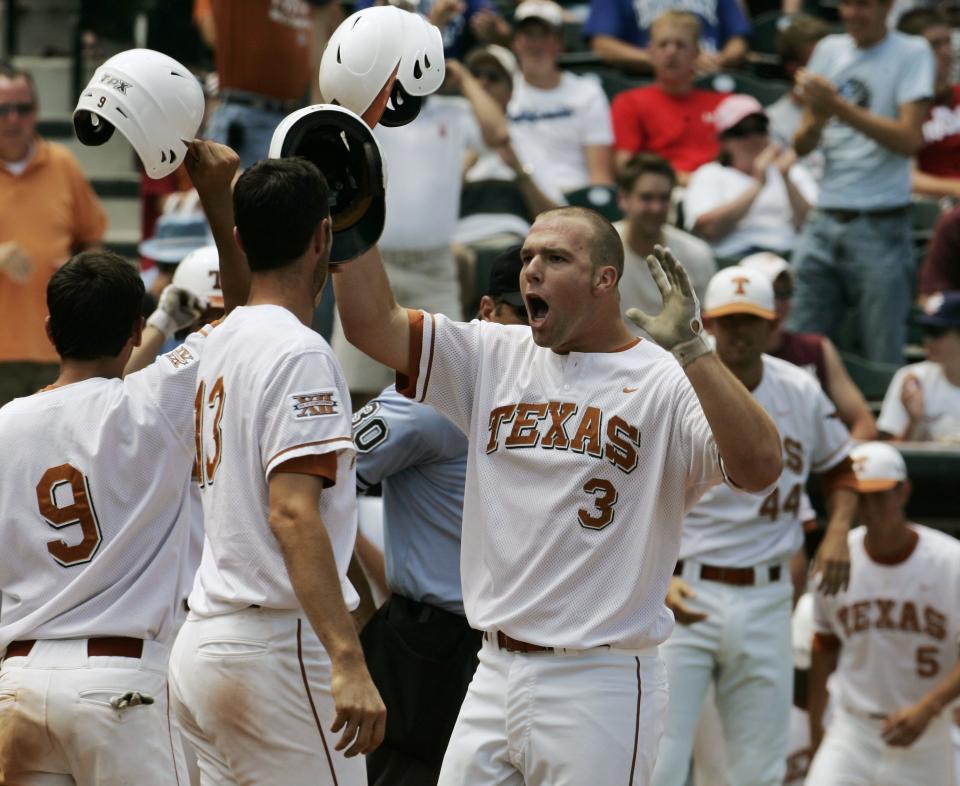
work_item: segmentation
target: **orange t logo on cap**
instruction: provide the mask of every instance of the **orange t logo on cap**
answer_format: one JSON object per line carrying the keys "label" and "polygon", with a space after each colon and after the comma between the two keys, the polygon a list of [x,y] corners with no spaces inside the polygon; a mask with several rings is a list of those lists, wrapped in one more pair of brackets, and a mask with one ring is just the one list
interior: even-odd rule
{"label": "orange t logo on cap", "polygon": [[746,295],[745,286],[750,282],[749,278],[742,276],[730,279],[736,286],[735,295]]}

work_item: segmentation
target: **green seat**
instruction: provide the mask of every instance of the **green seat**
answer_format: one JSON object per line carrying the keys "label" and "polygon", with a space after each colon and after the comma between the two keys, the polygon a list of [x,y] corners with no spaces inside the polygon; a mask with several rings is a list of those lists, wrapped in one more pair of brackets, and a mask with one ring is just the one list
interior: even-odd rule
{"label": "green seat", "polygon": [[854,382],[869,402],[878,402],[882,400],[894,375],[898,371],[898,366],[869,360],[847,352],[840,352],[845,367]]}
{"label": "green seat", "polygon": [[627,90],[646,85],[652,83],[652,77],[645,77],[627,74],[617,69],[602,64],[598,57],[591,52],[564,52],[560,58],[560,64],[563,69],[584,75],[593,74],[598,78],[607,97],[611,101],[618,94]]}
{"label": "green seat", "polygon": [[612,186],[590,186],[564,194],[569,205],[590,208],[601,214],[610,221],[616,221],[623,217],[617,203],[617,189]]}
{"label": "green seat", "polygon": [[694,81],[697,88],[722,92],[742,93],[753,96],[765,106],[772,104],[792,89],[789,82],[779,80],[761,79],[741,71],[727,71],[718,73],[700,76]]}
{"label": "green seat", "polygon": [[940,204],[938,200],[925,198],[914,198],[912,205],[912,221],[913,235],[916,240],[927,240],[932,236],[934,228],[941,214]]}
{"label": "green seat", "polygon": [[761,14],[751,21],[752,30],[748,38],[751,51],[769,54],[777,54],[777,41],[781,26],[789,24],[789,17],[784,15],[780,11],[772,10]]}

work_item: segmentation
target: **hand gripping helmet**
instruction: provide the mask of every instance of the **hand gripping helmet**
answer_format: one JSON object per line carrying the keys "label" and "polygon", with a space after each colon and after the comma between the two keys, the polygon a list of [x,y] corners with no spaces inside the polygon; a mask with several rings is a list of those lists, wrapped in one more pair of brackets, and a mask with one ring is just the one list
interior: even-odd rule
{"label": "hand gripping helmet", "polygon": [[345,107],[359,115],[373,128],[378,121],[388,126],[399,126],[411,121],[419,111],[422,97],[435,91],[442,84],[445,72],[442,41],[439,30],[421,16],[390,5],[362,9],[348,17],[333,34],[322,57],[319,76],[320,89],[325,101]]}
{"label": "hand gripping helmet", "polygon": [[269,151],[269,158],[301,156],[315,164],[325,177],[330,188],[333,240],[330,263],[342,263],[366,251],[378,241],[384,226],[386,177],[382,151],[371,130],[359,116],[344,107],[324,104],[306,107],[286,117],[274,131]]}
{"label": "hand gripping helmet", "polygon": [[183,161],[188,144],[193,140],[202,121],[204,110],[203,88],[189,70],[167,55],[149,49],[133,49],[115,55],[98,68],[80,97],[73,116],[77,137],[85,145],[94,146],[106,143],[116,127],[130,142],[139,156],[149,177],[159,179],[173,172]]}

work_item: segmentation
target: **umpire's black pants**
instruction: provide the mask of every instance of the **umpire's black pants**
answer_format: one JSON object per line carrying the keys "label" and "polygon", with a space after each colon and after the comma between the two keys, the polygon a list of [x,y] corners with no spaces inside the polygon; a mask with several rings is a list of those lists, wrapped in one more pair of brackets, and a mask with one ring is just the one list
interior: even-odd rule
{"label": "umpire's black pants", "polygon": [[387,708],[387,724],[385,742],[367,758],[369,786],[436,786],[444,753],[469,684],[478,664],[477,654],[482,641],[482,634],[471,629],[464,617],[394,594],[368,622],[360,637],[369,670]]}

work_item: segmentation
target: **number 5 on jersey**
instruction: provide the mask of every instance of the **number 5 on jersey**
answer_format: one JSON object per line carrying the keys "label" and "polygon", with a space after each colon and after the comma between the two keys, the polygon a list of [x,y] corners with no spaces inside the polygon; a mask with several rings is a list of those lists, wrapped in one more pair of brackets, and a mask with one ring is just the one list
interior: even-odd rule
{"label": "number 5 on jersey", "polygon": [[212,485],[222,457],[222,444],[221,423],[225,401],[225,394],[223,378],[219,376],[207,393],[205,382],[201,381],[195,399],[195,444],[196,448],[195,465],[195,476],[201,488],[207,485]]}

